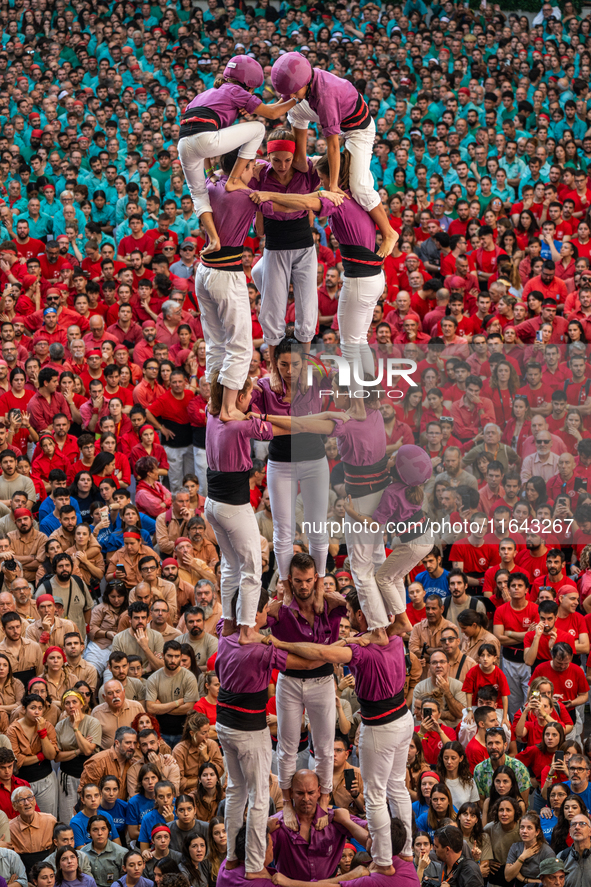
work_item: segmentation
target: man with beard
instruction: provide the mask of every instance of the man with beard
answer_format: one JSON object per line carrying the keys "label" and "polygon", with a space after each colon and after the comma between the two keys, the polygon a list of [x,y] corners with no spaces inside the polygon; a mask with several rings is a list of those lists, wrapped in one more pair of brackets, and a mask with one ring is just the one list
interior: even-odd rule
{"label": "man with beard", "polygon": [[196,582],[203,578],[215,581],[213,572],[201,558],[196,557],[192,541],[187,537],[179,537],[175,543],[175,556],[179,565],[179,574],[182,580],[194,586]]}
{"label": "man with beard", "polygon": [[[104,673],[103,677],[105,681],[109,680],[109,675],[115,680],[119,681],[124,689],[126,699],[130,700],[143,702],[145,698],[145,681],[132,677],[129,673],[130,664],[126,653],[122,651],[115,651],[110,653],[107,670]],[[99,702],[104,702],[104,683],[98,694]]]}
{"label": "man with beard", "polygon": [[129,628],[121,631],[113,638],[112,651],[120,650],[128,654],[138,655],[141,659],[144,676],[162,667],[162,653],[164,644],[162,635],[147,627],[149,608],[147,604],[139,601],[129,604],[127,612],[130,623]]}
{"label": "man with beard", "polygon": [[50,534],[50,538],[58,540],[64,552],[68,549],[75,546],[75,532],[78,522],[78,518],[74,506],[70,504],[62,506],[59,511],[59,516],[60,526]]}
{"label": "man with beard", "polygon": [[5,635],[0,644],[0,650],[10,661],[14,678],[19,680],[26,687],[31,679],[43,673],[43,654],[38,643],[23,636],[25,628],[17,611],[10,611],[2,615],[2,627]]}
{"label": "man with beard", "polygon": [[172,506],[156,518],[156,540],[162,554],[168,556],[174,554],[174,543],[177,538],[187,536],[187,524],[193,513],[190,507],[190,491],[182,486],[177,492],[172,495]]}
{"label": "man with beard", "polygon": [[[204,631],[217,638],[216,626],[222,617],[222,609],[216,593],[216,586],[212,580],[204,579],[200,579],[191,591],[194,598],[193,604],[202,608],[204,612]],[[186,632],[186,624],[183,616],[178,624],[178,629],[182,632]]]}
{"label": "man with beard", "polygon": [[[172,755],[159,753],[159,746],[160,742],[157,732],[152,728],[147,728],[140,731],[138,738],[139,748],[142,757],[133,763],[127,774],[127,788],[130,799],[136,794],[138,789],[138,776],[141,769],[147,763],[156,764],[160,771],[163,780],[171,781],[175,788],[175,795],[179,795],[180,787],[180,771],[178,763]],[[195,686],[196,691],[196,681],[192,675]]]}
{"label": "man with beard", "polygon": [[204,629],[204,610],[200,607],[195,606],[189,608],[184,615],[185,621],[187,628],[187,632],[178,638],[179,644],[188,643],[192,646],[196,659],[198,665],[201,671],[205,673],[207,666],[207,661],[211,655],[217,651],[218,645],[217,639],[206,633]]}
{"label": "man with beard", "polygon": [[29,623],[34,622],[38,617],[38,613],[36,605],[32,598],[31,588],[28,582],[24,578],[16,577],[10,585],[10,590],[14,597],[16,605],[15,610],[22,619]]}
{"label": "man with beard", "polygon": [[[176,590],[172,584],[158,575],[159,565],[159,561],[156,555],[152,554],[147,554],[139,560],[138,565],[141,581],[147,585],[150,589],[153,600],[164,600],[168,604],[169,610],[169,621],[171,625],[175,624],[178,618],[177,613],[177,609]],[[135,589],[132,589],[129,596],[129,602],[132,603],[136,600]]]}
{"label": "man with beard", "polygon": [[531,783],[527,769],[522,762],[505,754],[507,741],[503,728],[499,726],[490,728],[486,732],[485,742],[488,758],[477,765],[474,770],[474,780],[482,800],[490,795],[495,771],[501,766],[506,766],[513,770],[522,799],[527,807],[528,799]]}
{"label": "man with beard", "polygon": [[133,759],[136,753],[137,737],[136,731],[126,726],[121,726],[116,730],[112,748],[103,751],[88,758],[84,766],[78,790],[79,794],[85,785],[90,783],[98,785],[103,777],[108,775],[117,777],[120,784],[120,800],[128,800],[127,783],[127,774],[132,764]]}
{"label": "man with beard", "polygon": [[156,322],[150,319],[143,322],[142,327],[142,339],[135,345],[133,355],[133,362],[137,365],[143,367],[146,360],[154,358],[154,345],[156,338]]}
{"label": "man with beard", "polygon": [[[179,613],[189,606],[195,606],[195,599],[194,588],[192,584],[180,578],[179,573],[179,563],[173,556],[163,559],[161,567],[162,578],[174,585],[176,590],[177,608]],[[178,625],[180,631],[183,632],[186,628],[183,615]]]}
{"label": "man with beard", "polygon": [[54,574],[51,579],[45,580],[41,583],[41,592],[50,594],[54,597],[59,596],[63,600],[65,617],[75,623],[78,632],[81,638],[86,638],[86,627],[90,622],[91,611],[94,604],[87,586],[81,578],[73,575],[73,561],[70,555],[66,553],[60,553],[55,556],[52,563]]}
{"label": "man with beard", "polygon": [[33,518],[29,509],[21,508],[14,511],[14,518],[18,529],[7,534],[15,559],[22,567],[24,578],[29,582],[35,582],[37,571],[45,558],[45,547],[48,537],[35,528]]}
{"label": "man with beard", "polygon": [[519,551],[515,557],[515,563],[535,580],[544,574],[544,569],[548,550],[541,536],[533,533],[530,533],[525,535],[526,545],[526,550]]}
{"label": "man with beard", "polygon": [[36,601],[40,618],[26,628],[25,637],[40,644],[43,653],[50,646],[57,646],[63,649],[65,634],[78,631],[77,627],[72,621],[56,616],[56,605],[53,597],[49,594],[42,594]]}
{"label": "man with beard", "polygon": [[164,666],[148,677],[146,688],[146,708],[149,714],[156,716],[160,725],[162,738],[173,748],[182,738],[184,718],[191,712],[199,696],[197,680],[191,672],[181,666],[182,651],[180,642],[173,640],[164,643],[163,657]]}

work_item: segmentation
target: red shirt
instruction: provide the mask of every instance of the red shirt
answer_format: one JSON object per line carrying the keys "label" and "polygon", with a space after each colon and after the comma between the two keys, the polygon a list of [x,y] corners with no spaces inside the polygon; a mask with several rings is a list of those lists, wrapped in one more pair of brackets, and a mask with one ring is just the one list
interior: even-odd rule
{"label": "red shirt", "polygon": [[[14,809],[11,802],[11,795],[14,790],[19,787],[30,787],[30,783],[13,775],[11,778],[11,787],[9,791],[0,782],[0,809],[7,815],[8,819],[14,819],[19,814]],[[36,802],[35,803],[35,811],[40,812]]]}
{"label": "red shirt", "polygon": [[[552,658],[549,647],[550,637],[544,633],[540,636],[537,655],[537,660],[543,660],[548,661]],[[575,654],[574,642],[570,634],[561,630],[557,630],[557,637],[556,642],[564,642],[568,644]],[[529,631],[524,638],[524,649],[531,647],[534,639],[535,631]]]}
{"label": "red shirt", "polygon": [[469,670],[464,681],[462,688],[462,692],[472,694],[472,699],[477,699],[479,689],[485,686],[493,686],[497,691],[497,699],[496,708],[502,708],[502,697],[510,695],[510,689],[506,677],[498,666],[495,666],[493,671],[489,674],[485,674],[478,664]]}
{"label": "red shirt", "polygon": [[570,635],[573,640],[578,640],[581,634],[588,633],[588,628],[584,617],[580,613],[575,611],[566,617],[557,617],[556,622],[556,627],[562,631]]}
{"label": "red shirt", "polygon": [[553,587],[557,593],[563,586],[571,586],[573,590],[577,590],[574,582],[566,576],[556,582],[550,581],[549,574],[546,573],[536,578],[530,591],[532,600],[536,602],[541,587]]}
{"label": "red shirt", "polygon": [[407,604],[406,610],[406,614],[410,621],[413,626],[419,623],[425,616],[426,611],[424,605],[421,610],[417,610],[412,603]]}
{"label": "red shirt", "polygon": [[120,241],[117,252],[118,255],[126,256],[134,250],[139,250],[143,253],[146,252],[152,255],[154,251],[154,240],[144,233],[137,239],[130,234],[125,237]]}
{"label": "red shirt", "polygon": [[[537,606],[529,601],[523,609],[517,610],[512,607],[510,601],[498,607],[494,614],[493,625],[503,625],[505,630],[521,633],[528,631],[530,626],[538,621],[539,616]],[[522,643],[516,643],[513,645],[503,647],[504,651],[513,650],[514,652],[522,650]]]}
{"label": "red shirt", "polygon": [[543,677],[551,681],[554,687],[554,695],[560,700],[570,701],[589,691],[589,686],[584,672],[580,667],[571,663],[565,671],[561,672],[557,672],[549,661],[538,665],[533,672],[530,682],[539,677]]}
{"label": "red shirt", "polygon": [[546,552],[542,555],[537,557],[533,556],[530,551],[526,549],[517,553],[515,560],[516,564],[524,568],[524,570],[532,576],[534,580],[545,574],[546,560]]}
{"label": "red shirt", "polygon": [[[484,593],[488,592],[495,593],[495,583],[494,578],[497,571],[506,568],[501,564],[500,557],[496,565],[489,567],[486,571],[484,576],[483,589]],[[527,571],[522,569],[516,562],[514,567],[509,571],[510,573],[523,572],[527,573]],[[450,557],[450,561],[454,559]]]}
{"label": "red shirt", "polygon": [[194,706],[194,711],[205,714],[208,718],[210,725],[215,726],[217,715],[217,705],[208,703],[206,697],[203,697],[197,701]]}
{"label": "red shirt", "polygon": [[467,573],[485,573],[486,568],[490,563],[489,551],[488,546],[484,545],[477,547],[471,545],[465,537],[452,545],[449,556],[451,562],[463,562],[463,571]]}
{"label": "red shirt", "polygon": [[[436,765],[439,753],[444,745],[439,733],[432,731],[427,732],[422,740],[423,753],[426,761],[432,766]],[[457,734],[455,730],[440,723],[442,731],[449,737],[449,741],[457,740]],[[418,734],[420,727],[414,727],[414,732]]]}
{"label": "red shirt", "polygon": [[190,424],[187,409],[189,403],[194,399],[194,392],[185,390],[182,399],[178,399],[174,397],[171,391],[167,391],[153,402],[150,408],[150,412],[157,418],[161,417],[177,424]]}
{"label": "red shirt", "polygon": [[45,253],[45,244],[39,240],[34,238],[30,238],[26,244],[21,244],[15,239],[12,241],[16,248],[18,254],[20,258],[27,260],[33,257],[39,256],[41,253]]}
{"label": "red shirt", "polygon": [[472,773],[476,765],[488,759],[489,755],[485,746],[480,743],[476,736],[466,745],[466,755]]}

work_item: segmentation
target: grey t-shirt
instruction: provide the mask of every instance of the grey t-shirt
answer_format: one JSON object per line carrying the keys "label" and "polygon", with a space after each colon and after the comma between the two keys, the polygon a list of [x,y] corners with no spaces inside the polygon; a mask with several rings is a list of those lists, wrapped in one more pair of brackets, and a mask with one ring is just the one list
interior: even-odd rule
{"label": "grey t-shirt", "polygon": [[193,828],[187,831],[179,829],[176,819],[169,827],[171,835],[170,845],[170,849],[183,853],[184,849],[184,844],[188,837],[192,838],[197,836],[202,837],[208,843],[208,835],[209,825],[207,822],[196,820]]}
{"label": "grey t-shirt", "polygon": [[[555,854],[547,843],[544,843],[538,852],[523,863],[520,870],[521,875],[525,878],[535,879],[539,877],[539,869],[541,861],[547,858],[554,858]],[[507,858],[507,864],[513,864],[524,850],[524,843],[520,841],[511,845]]]}

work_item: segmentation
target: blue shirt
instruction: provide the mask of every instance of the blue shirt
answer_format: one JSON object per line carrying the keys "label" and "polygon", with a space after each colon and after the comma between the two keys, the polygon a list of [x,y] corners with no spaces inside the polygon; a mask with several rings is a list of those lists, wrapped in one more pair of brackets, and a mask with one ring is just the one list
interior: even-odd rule
{"label": "blue shirt", "polygon": [[[91,839],[88,833],[88,826],[89,818],[81,811],[73,817],[70,822],[74,835],[75,847],[81,847],[88,843]],[[100,811],[108,820],[111,827],[110,839],[115,840],[119,839],[119,835],[116,829],[111,815],[105,811]]]}
{"label": "blue shirt", "polygon": [[120,837],[123,838],[126,827],[126,818],[128,802],[118,799],[117,799],[113,807],[109,811],[100,805],[96,813],[104,814],[110,817],[113,821]]}
{"label": "blue shirt", "polygon": [[[56,504],[51,501],[50,496],[46,501],[50,500],[52,507],[50,513],[45,516],[40,522],[40,530],[48,536],[55,530],[61,526],[59,519],[55,515],[53,510]],[[78,506],[75,500],[72,497],[71,504],[75,509],[78,522],[82,523],[82,520]]]}
{"label": "blue shirt", "polygon": [[151,844],[151,835],[152,829],[158,824],[169,825],[156,808],[144,815],[141,824],[139,838],[139,843]]}
{"label": "blue shirt", "polygon": [[426,570],[416,575],[415,580],[416,582],[420,582],[424,588],[427,595],[429,592],[437,594],[441,597],[445,597],[449,594],[448,583],[449,571],[443,569],[443,572],[439,578],[434,578]]}
{"label": "blue shirt", "polygon": [[586,789],[582,792],[577,792],[570,787],[570,780],[562,783],[564,786],[569,788],[571,792],[578,795],[585,803],[588,810],[591,804],[591,783],[588,784]]}
{"label": "blue shirt", "polygon": [[[55,508],[55,504],[52,498],[49,495],[43,502],[39,508],[38,517],[40,522],[44,520],[44,518],[52,514]],[[71,497],[71,504],[75,509],[80,522],[81,521],[81,517],[78,505],[75,499]],[[59,525],[59,520],[55,528],[56,529]]]}
{"label": "blue shirt", "polygon": [[150,812],[154,810],[154,800],[146,798],[144,795],[138,793],[129,799],[127,806],[126,821],[126,825],[140,825],[144,817]]}

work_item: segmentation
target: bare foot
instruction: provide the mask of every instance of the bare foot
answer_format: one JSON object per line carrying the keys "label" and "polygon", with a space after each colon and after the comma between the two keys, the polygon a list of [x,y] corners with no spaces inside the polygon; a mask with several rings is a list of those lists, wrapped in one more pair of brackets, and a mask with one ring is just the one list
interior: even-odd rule
{"label": "bare foot", "polygon": [[257,632],[256,628],[242,625],[240,628],[240,634],[239,643],[242,645],[261,643],[265,641],[265,636]]}
{"label": "bare foot", "polygon": [[235,633],[236,628],[233,620],[225,619],[223,628],[222,632],[222,636],[227,637]]}
{"label": "bare foot", "polygon": [[278,372],[275,368],[272,368],[269,377],[269,382],[270,386],[274,393],[279,394],[283,394],[283,386],[281,378]]}
{"label": "bare foot", "polygon": [[400,635],[406,634],[412,632],[412,625],[406,613],[401,613],[396,615],[395,619],[389,628],[389,634]]}
{"label": "bare foot", "polygon": [[380,248],[378,250],[378,256],[382,258],[389,256],[397,242],[398,236],[393,230],[391,235],[383,238]]}
{"label": "bare foot", "polygon": [[246,415],[237,408],[234,408],[230,410],[227,410],[222,406],[219,417],[222,422],[235,421],[241,421],[246,419]]}
{"label": "bare foot", "polygon": [[395,870],[392,865],[386,866],[380,866],[376,864],[373,864],[370,870],[374,869],[373,870],[384,875],[395,875]]}
{"label": "bare foot", "polygon": [[299,831],[299,823],[293,807],[292,801],[284,800],[283,813],[283,821],[286,827],[292,831]]}
{"label": "bare foot", "polygon": [[368,643],[372,643],[381,646],[388,646],[389,641],[387,633],[385,628],[379,628],[372,630],[369,634],[369,638]]}
{"label": "bare foot", "polygon": [[220,242],[218,238],[214,238],[216,239],[211,239],[209,243],[202,249],[200,255],[202,256],[212,252],[217,252],[220,248]]}
{"label": "bare foot", "polygon": [[314,610],[316,614],[321,615],[324,613],[325,606],[324,597],[324,577],[319,577],[317,581],[316,586],[314,601]]}
{"label": "bare foot", "polygon": [[358,645],[364,647],[368,645],[372,642],[370,638],[370,634],[367,634],[356,637],[350,637],[345,639],[345,645]]}
{"label": "bare foot", "polygon": [[225,190],[228,192],[232,192],[237,190],[244,189],[249,190],[247,185],[244,184],[240,178],[236,177],[229,177],[225,185]]}
{"label": "bare foot", "polygon": [[399,858],[405,861],[412,862],[413,862],[413,856],[411,855],[398,854]]}
{"label": "bare foot", "polygon": [[[321,809],[326,813],[327,813],[330,800],[330,793],[322,793],[320,797],[318,802]],[[314,826],[317,831],[322,831],[327,827],[328,823],[328,815],[326,815],[321,817],[315,822]]]}
{"label": "bare foot", "polygon": [[265,867],[260,871],[255,873],[245,872],[245,880],[265,879],[272,880],[272,876],[269,873]]}
{"label": "bare foot", "polygon": [[238,867],[240,863],[237,859],[235,860],[231,860],[231,861],[226,859],[226,870],[232,870]]}

